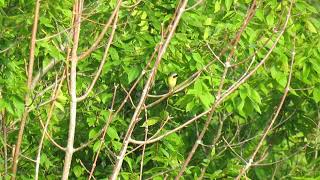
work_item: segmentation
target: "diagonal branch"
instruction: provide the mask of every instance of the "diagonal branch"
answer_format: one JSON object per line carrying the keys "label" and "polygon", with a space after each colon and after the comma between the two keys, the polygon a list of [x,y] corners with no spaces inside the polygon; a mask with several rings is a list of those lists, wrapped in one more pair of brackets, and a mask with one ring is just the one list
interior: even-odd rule
{"label": "diagonal branch", "polygon": [[79,60],[83,59],[90,55],[97,47],[101,41],[111,24],[113,20],[118,12],[122,2],[122,0],[118,0],[117,4],[107,23],[105,25],[103,29],[95,41],[88,50],[87,50],[80,55],[78,59]]}
{"label": "diagonal branch", "polygon": [[107,58],[109,49],[113,40],[115,32],[117,25],[118,15],[118,11],[116,11],[116,13],[112,29],[112,31],[109,38],[108,42],[105,48],[105,52],[104,53],[103,58],[95,75],[90,85],[85,93],[81,96],[77,98],[78,103],[79,102],[85,99],[89,94],[92,90],[102,71],[102,70]]}
{"label": "diagonal branch", "polygon": [[236,179],[239,180],[250,168],[253,164],[252,164],[258,152],[262,146],[265,139],[267,135],[271,129],[281,110],[286,98],[290,88],[291,78],[292,78],[293,66],[295,55],[295,49],[293,49],[292,54],[290,69],[289,75],[286,87],[285,88],[284,93],[282,97],[278,107],[275,114],[270,123],[268,127],[266,128],[264,133],[259,142],[249,161],[244,168],[242,168],[239,174]]}
{"label": "diagonal branch", "polygon": [[[233,55],[235,51],[237,44],[239,41],[242,33],[249,23],[255,13],[256,7],[256,0],[253,0],[252,4],[248,12],[243,24],[237,34],[233,44],[233,47],[226,61],[224,71],[220,81],[219,87],[216,98],[219,99],[224,85],[224,82],[230,66],[230,62]],[[212,119],[214,111],[216,110],[217,104],[215,103],[212,107],[208,116],[208,118],[205,124],[203,129],[197,139],[191,150],[188,155],[188,156],[178,174],[175,179],[178,180],[183,174],[187,166],[191,160],[204,135],[208,128]]]}
{"label": "diagonal branch", "polygon": [[179,5],[176,12],[178,12],[173,20],[173,22],[168,29],[169,32],[167,37],[166,38],[164,43],[159,50],[158,56],[155,62],[148,79],[145,85],[139,102],[129,125],[128,130],[124,138],[122,148],[119,154],[118,159],[115,166],[113,170],[113,172],[110,178],[112,180],[116,180],[121,168],[123,160],[125,156],[131,135],[137,122],[137,120],[141,112],[143,106],[147,97],[147,95],[151,87],[153,81],[155,77],[158,67],[167,48],[175,31],[175,30],[179,23],[182,15],[184,11],[187,4],[188,0],[183,0]]}
{"label": "diagonal branch", "polygon": [[34,15],[34,19],[32,33],[31,37],[30,50],[29,61],[28,72],[27,77],[28,75],[27,86],[27,91],[28,91],[25,96],[25,105],[24,112],[21,119],[19,130],[18,137],[12,163],[12,178],[13,180],[17,177],[16,176],[18,161],[18,157],[20,153],[20,151],[24,130],[25,126],[29,113],[29,112],[26,105],[29,104],[30,97],[30,93],[32,82],[33,77],[32,76],[33,72],[33,68],[35,56],[36,35],[37,33],[39,16],[40,4],[40,0],[37,0],[36,2]]}

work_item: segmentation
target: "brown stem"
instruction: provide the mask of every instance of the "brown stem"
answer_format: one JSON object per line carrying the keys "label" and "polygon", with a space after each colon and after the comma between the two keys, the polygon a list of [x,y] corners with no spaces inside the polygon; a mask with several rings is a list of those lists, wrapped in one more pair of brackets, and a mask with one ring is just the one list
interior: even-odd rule
{"label": "brown stem", "polygon": [[[7,162],[8,162],[8,158],[7,153],[8,153],[7,148],[7,133],[6,118],[6,114],[4,109],[1,113],[2,126],[3,140],[4,157],[4,162],[3,166],[4,170],[4,177],[6,177],[8,169]],[[1,92],[0,94],[0,99],[1,97]]]}
{"label": "brown stem", "polygon": [[111,107],[110,113],[107,121],[103,129],[103,133],[100,139],[100,143],[92,166],[88,179],[89,180],[93,177],[93,175],[96,165],[97,160],[99,156],[103,143],[105,139],[105,136],[107,132],[107,130],[112,118],[112,114],[116,95],[117,90],[117,86],[115,86]]}
{"label": "brown stem", "polygon": [[[230,66],[231,57],[232,57],[235,51],[237,43],[239,42],[241,35],[244,30],[245,29],[252,18],[256,9],[256,0],[252,2],[251,8],[249,10],[242,26],[238,32],[236,36],[235,40],[233,44],[234,45],[226,61],[224,71],[220,81],[220,83],[219,87],[216,98],[219,99],[220,98],[224,83],[228,70]],[[187,158],[182,166],[182,167],[175,179],[178,180],[183,174],[187,166],[191,160],[198,146],[201,141],[211,122],[213,114],[217,106],[215,103],[212,107],[207,120],[205,124],[203,129],[197,139],[197,140],[189,153]]]}
{"label": "brown stem", "polygon": [[[267,135],[271,129],[281,110],[286,98],[289,91],[292,75],[294,59],[295,57],[295,49],[293,49],[292,54],[290,70],[287,84],[285,88],[284,93],[279,104],[275,114],[271,121],[269,125],[265,130],[264,133],[259,142],[249,161],[244,168],[242,168],[239,174],[236,179],[238,180],[249,170],[252,165],[253,161],[254,161],[255,157],[262,146]],[[292,5],[292,2],[291,3]]]}
{"label": "brown stem", "polygon": [[85,93],[81,96],[77,98],[77,100],[78,102],[84,100],[89,94],[92,90],[102,71],[102,70],[107,58],[109,49],[113,40],[116,28],[118,17],[118,11],[116,11],[116,15],[115,16],[113,25],[111,34],[110,34],[108,42],[105,48],[105,51],[102,60],[96,73],[95,74],[94,78],[93,78],[92,82]]}
{"label": "brown stem", "polygon": [[[49,124],[50,121],[52,116],[55,105],[56,99],[58,95],[60,89],[63,83],[64,79],[61,80],[59,84],[57,83],[58,79],[58,75],[57,73],[56,80],[56,86],[53,92],[53,95],[51,99],[53,99],[53,101],[50,107],[47,118],[46,123],[43,129],[42,136],[40,140],[39,147],[38,145],[38,150],[36,160],[35,176],[35,180],[38,180],[39,176],[40,160],[41,156],[41,152],[47,131]],[[65,75],[66,71],[63,71],[63,75],[61,76],[65,77]]]}
{"label": "brown stem", "polygon": [[40,0],[37,0],[36,2],[34,15],[34,19],[32,32],[30,46],[30,52],[29,59],[28,72],[27,77],[28,75],[27,86],[27,92],[25,96],[25,106],[23,114],[21,120],[18,134],[18,138],[16,142],[15,150],[12,163],[12,178],[10,179],[14,180],[16,177],[18,163],[18,159],[20,152],[21,145],[23,137],[24,130],[26,122],[29,112],[26,105],[29,104],[31,89],[32,82],[33,76],[32,78],[33,70],[34,60],[36,40],[36,35],[38,27],[38,23],[40,6]]}
{"label": "brown stem", "polygon": [[[128,99],[133,91],[145,74],[146,73],[146,69],[150,66],[150,64],[159,48],[159,46],[157,46],[151,57],[148,61],[146,66],[145,67],[145,68],[141,73],[140,75],[132,86],[131,88],[116,111],[114,114],[113,112],[110,122],[111,123],[113,119],[122,109],[126,103]],[[100,131],[96,137],[91,140],[90,140],[79,147],[74,149],[75,152],[80,150],[86,147],[97,139],[103,132],[103,131],[104,130]]]}
{"label": "brown stem", "polygon": [[[219,105],[231,94],[241,85],[251,77],[268,59],[270,55],[271,54],[278,43],[284,32],[287,26],[290,16],[291,9],[292,5],[291,5],[288,13],[286,19],[285,23],[282,28],[282,29],[271,47],[267,53],[257,66],[252,70],[245,76],[239,80],[234,84],[225,92],[221,95],[220,99],[216,99],[215,103],[213,107],[215,107]],[[155,138],[152,138],[146,141],[139,141],[131,139],[129,139],[131,143],[138,144],[148,144],[156,142],[173,133],[187,126],[198,119],[202,117],[210,112],[210,110],[206,110],[208,111],[203,112],[200,114],[189,120],[183,124],[176,128],[172,130],[167,132],[162,135]],[[198,146],[201,141],[201,138],[196,145]]]}
{"label": "brown stem", "polygon": [[[139,180],[142,180],[143,176],[143,166],[145,153],[146,145],[145,143],[142,148],[142,152],[140,166],[140,175]],[[147,140],[148,136],[148,124],[145,128],[145,140]],[[147,111],[145,111],[145,118],[146,122],[148,118],[147,115]]]}
{"label": "brown stem", "polygon": [[73,44],[71,56],[71,60],[70,81],[70,94],[71,98],[70,107],[70,117],[68,135],[67,147],[66,147],[64,164],[62,178],[63,180],[67,180],[69,174],[72,158],[74,151],[73,145],[74,145],[75,130],[76,124],[76,114],[77,106],[76,87],[77,65],[78,58],[77,53],[78,45],[79,41],[80,27],[81,16],[83,4],[83,0],[75,0],[74,7],[74,15],[75,17],[73,35]]}
{"label": "brown stem", "polygon": [[164,43],[161,47],[157,58],[152,69],[148,79],[145,85],[139,102],[129,125],[126,135],[125,135],[123,143],[122,148],[119,154],[118,159],[115,166],[114,167],[113,172],[110,178],[112,180],[116,180],[121,168],[124,157],[126,153],[130,138],[136,124],[141,111],[145,101],[147,97],[147,95],[151,87],[152,83],[154,79],[159,65],[172,37],[183,13],[187,4],[188,0],[185,0],[181,2],[180,6],[178,6],[177,10],[177,14],[173,21],[172,26],[171,28],[168,28],[169,32],[167,37]]}
{"label": "brown stem", "polygon": [[91,54],[97,47],[101,41],[111,24],[119,9],[121,5],[122,1],[123,0],[118,0],[117,4],[107,23],[105,25],[103,29],[95,41],[88,50],[84,52],[79,56],[78,60],[84,59],[85,58]]}

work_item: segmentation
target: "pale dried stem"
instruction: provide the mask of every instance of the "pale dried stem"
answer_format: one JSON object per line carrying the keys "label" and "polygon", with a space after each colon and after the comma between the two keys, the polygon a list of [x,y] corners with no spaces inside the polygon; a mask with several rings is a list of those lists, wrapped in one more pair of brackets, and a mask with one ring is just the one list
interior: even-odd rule
{"label": "pale dried stem", "polygon": [[[216,100],[215,105],[217,106],[219,105],[231,94],[241,85],[253,75],[268,59],[270,55],[273,51],[283,34],[285,29],[287,26],[290,15],[288,14],[287,18],[282,30],[265,56],[256,67],[247,74],[247,76],[240,81],[230,87],[225,93],[221,95],[221,98]],[[183,124],[179,126],[174,129],[167,132],[162,135],[155,138],[149,139],[146,141],[141,141],[135,140],[131,138],[129,142],[136,144],[148,144],[156,142],[173,133],[178,131],[192,123],[210,112],[210,110],[207,110],[187,121]]]}
{"label": "pale dried stem", "polygon": [[[143,166],[145,153],[146,145],[145,143],[142,148],[142,152],[140,166],[140,175],[139,179],[142,180],[143,176]],[[145,130],[145,140],[149,139],[148,138],[148,125],[146,125]],[[148,120],[147,113],[147,111],[145,111],[145,117],[146,121]]]}
{"label": "pale dried stem", "polygon": [[117,87],[119,86],[115,86],[113,96],[110,112],[108,119],[103,129],[103,132],[101,137],[100,140],[99,148],[98,148],[94,161],[89,175],[88,180],[90,180],[93,175],[96,165],[97,160],[99,156],[102,146],[104,142],[106,133],[112,118],[113,109],[116,96],[117,91]]}
{"label": "pale dried stem", "polygon": [[[53,92],[52,100],[53,98],[53,100],[48,113],[46,123],[43,129],[42,136],[40,140],[39,147],[38,145],[38,150],[36,160],[35,177],[36,180],[39,178],[39,171],[40,165],[41,153],[43,145],[49,124],[49,123],[51,119],[52,115],[55,105],[56,99],[58,95],[60,89],[61,89],[64,79],[61,80],[59,84],[58,83],[58,75],[57,73],[56,80],[56,86]],[[66,71],[63,71],[63,75],[61,76],[66,77],[64,76],[66,72]]]}
{"label": "pale dried stem", "polygon": [[[259,142],[255,150],[251,156],[248,163],[246,163],[245,167],[241,169],[240,173],[239,174],[236,179],[240,179],[251,167],[254,160],[257,154],[262,146],[265,139],[267,135],[270,131],[278,116],[281,110],[286,98],[289,91],[292,75],[293,70],[293,66],[295,55],[295,49],[293,48],[291,60],[290,70],[286,87],[285,88],[284,93],[279,104],[274,116],[270,122],[269,126],[265,129],[264,133]],[[291,1],[291,5],[292,7],[292,3]]]}
{"label": "pale dried stem", "polygon": [[65,157],[62,178],[63,180],[67,180],[68,178],[71,164],[72,158],[74,151],[74,139],[75,135],[76,119],[77,102],[76,91],[76,86],[77,66],[78,58],[77,53],[79,41],[80,29],[80,24],[83,5],[83,0],[75,0],[74,7],[74,24],[73,37],[73,45],[71,53],[71,60],[70,81],[70,94],[71,98],[70,107],[70,118],[69,123],[68,138],[67,145],[65,153]]}
{"label": "pale dried stem", "polygon": [[[110,124],[111,123],[113,119],[122,109],[133,91],[145,74],[146,73],[146,69],[149,67],[151,62],[155,55],[158,50],[158,46],[157,46],[151,57],[148,61],[146,66],[145,67],[145,68],[141,73],[140,75],[132,86],[127,95],[122,102],[115,113],[113,113]],[[86,147],[96,140],[103,132],[103,130],[101,130],[96,137],[91,140],[90,140],[79,147],[74,149],[75,152],[80,150]]]}
{"label": "pale dried stem", "polygon": [[[3,154],[4,160],[2,161],[4,161],[3,165],[4,173],[4,177],[6,177],[8,172],[8,158],[7,141],[7,133],[6,116],[6,111],[4,110],[1,111],[1,115],[0,117],[2,122],[1,126],[2,125],[3,144],[4,156]],[[0,93],[0,99],[1,97],[1,91]]]}
{"label": "pale dried stem", "polygon": [[[122,0],[118,0],[117,4],[114,10],[109,19],[105,25],[103,29],[95,41],[88,50],[87,50],[81,54],[78,58],[78,60],[84,59],[85,58],[91,54],[97,47],[103,38],[105,34],[110,26],[113,20],[118,12],[122,2]],[[112,37],[111,39],[112,42]],[[111,37],[113,36],[109,36]]]}
{"label": "pale dried stem", "polygon": [[77,98],[78,103],[79,102],[85,99],[89,94],[92,90],[96,82],[100,76],[101,73],[104,65],[108,56],[108,52],[114,37],[116,28],[117,26],[118,15],[118,11],[117,9],[116,14],[114,20],[113,26],[112,27],[112,31],[109,37],[109,39],[107,45],[106,45],[104,54],[102,60],[96,73],[90,85],[86,91],[83,95]]}
{"label": "pale dried stem", "polygon": [[26,105],[29,104],[31,89],[32,82],[33,76],[32,78],[33,72],[33,68],[35,56],[36,35],[37,34],[38,24],[40,5],[40,0],[37,0],[35,6],[34,18],[30,46],[30,51],[29,60],[28,71],[27,78],[28,76],[27,83],[27,91],[25,97],[25,105],[24,112],[21,119],[18,135],[18,138],[16,142],[16,146],[13,158],[12,165],[12,180],[14,180],[16,177],[17,168],[18,164],[18,159],[20,152],[21,145],[25,126],[29,113]]}
{"label": "pale dried stem", "polygon": [[[237,44],[240,40],[241,35],[249,23],[253,16],[255,12],[256,8],[256,0],[253,0],[252,4],[242,25],[240,29],[237,34],[233,44],[233,47],[226,61],[223,74],[221,78],[216,98],[220,99],[221,94],[229,67],[230,67],[230,62],[233,55],[235,51]],[[216,109],[217,105],[215,104],[214,104],[211,109],[206,122],[200,134],[197,138],[197,140],[189,153],[187,158],[183,164],[182,167],[179,172],[175,179],[178,180],[183,174],[187,166],[191,160],[198,146],[201,141],[211,122],[213,114]]]}
{"label": "pale dried stem", "polygon": [[123,142],[122,148],[119,154],[118,159],[115,166],[114,167],[113,172],[110,178],[112,180],[116,180],[121,168],[124,157],[126,153],[130,138],[136,124],[141,111],[145,101],[147,97],[147,95],[151,87],[152,83],[154,79],[159,65],[166,50],[178,24],[187,4],[187,0],[181,2],[177,9],[177,14],[174,19],[172,25],[172,27],[168,28],[169,33],[164,42],[163,46],[160,48],[158,56],[155,62],[148,79],[144,87],[140,100],[139,104],[138,104],[130,123],[128,127],[128,129]]}

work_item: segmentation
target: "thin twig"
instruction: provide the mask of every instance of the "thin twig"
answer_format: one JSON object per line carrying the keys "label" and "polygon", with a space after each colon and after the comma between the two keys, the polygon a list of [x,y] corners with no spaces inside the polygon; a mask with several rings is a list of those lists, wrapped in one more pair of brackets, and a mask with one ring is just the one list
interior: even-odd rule
{"label": "thin twig", "polygon": [[110,123],[112,118],[112,114],[115,101],[117,90],[118,86],[116,85],[114,89],[113,97],[111,107],[109,116],[107,121],[104,127],[103,128],[103,133],[100,139],[100,142],[99,147],[96,154],[91,170],[89,175],[88,180],[90,180],[93,175],[96,165],[97,160],[99,156],[102,146],[104,143],[106,132],[107,134],[108,127]]}
{"label": "thin twig", "polygon": [[[291,61],[290,70],[288,78],[288,81],[284,91],[284,93],[279,104],[275,114],[271,121],[269,125],[265,130],[264,133],[255,150],[251,156],[248,163],[246,163],[245,167],[241,169],[240,173],[239,174],[236,179],[240,179],[250,168],[251,167],[256,155],[258,155],[257,154],[262,146],[265,139],[267,135],[272,127],[280,112],[284,103],[286,98],[289,91],[292,75],[293,70],[293,66],[295,55],[295,48],[293,48]],[[292,3],[291,1],[291,5],[292,7]]]}
{"label": "thin twig", "polygon": [[[30,51],[29,60],[28,71],[27,78],[28,76],[27,83],[27,91],[25,97],[25,105],[29,104],[30,96],[31,91],[30,93],[32,83],[33,75],[33,68],[35,56],[36,37],[38,26],[39,15],[40,5],[40,0],[37,0],[35,6],[34,18],[30,46]],[[18,159],[20,152],[21,145],[25,126],[29,113],[27,109],[27,106],[25,106],[23,115],[22,116],[21,120],[18,134],[18,138],[16,142],[16,146],[13,158],[12,165],[12,180],[16,179],[16,175],[18,164]]]}
{"label": "thin twig", "polygon": [[177,14],[175,18],[173,19],[171,27],[168,27],[168,35],[165,40],[159,51],[158,57],[157,58],[152,69],[148,79],[145,85],[138,105],[133,115],[123,142],[122,148],[119,154],[118,159],[115,166],[114,167],[113,172],[110,178],[112,180],[116,180],[121,168],[124,157],[126,153],[129,142],[129,140],[137,122],[137,120],[141,112],[143,106],[147,97],[147,95],[151,87],[152,83],[154,79],[160,63],[165,52],[172,38],[176,28],[184,11],[187,4],[188,0],[183,0],[177,9]]}
{"label": "thin twig", "polygon": [[110,34],[108,42],[105,48],[105,51],[102,60],[96,73],[90,85],[86,91],[83,95],[77,98],[78,103],[79,102],[85,99],[89,94],[92,90],[101,73],[105,63],[108,56],[108,52],[114,37],[115,32],[117,25],[118,15],[118,11],[116,11],[116,15],[115,16],[111,34]]}

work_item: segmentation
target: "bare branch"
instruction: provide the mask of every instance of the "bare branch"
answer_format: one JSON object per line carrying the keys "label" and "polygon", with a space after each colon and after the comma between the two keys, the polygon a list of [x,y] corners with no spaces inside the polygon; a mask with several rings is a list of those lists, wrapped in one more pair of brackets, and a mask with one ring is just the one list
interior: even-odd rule
{"label": "bare branch", "polygon": [[139,104],[138,104],[130,123],[128,130],[124,138],[123,144],[115,166],[113,170],[113,172],[110,178],[112,180],[116,180],[122,165],[123,160],[126,153],[129,142],[129,140],[134,129],[136,123],[141,111],[148,94],[157,71],[158,67],[165,52],[173,35],[178,24],[187,4],[188,0],[183,0],[176,10],[177,14],[174,19],[171,27],[171,25],[170,24],[168,30],[169,32],[164,43],[161,47],[157,58],[152,69],[148,79],[144,87]]}
{"label": "bare branch", "polygon": [[[286,98],[289,91],[292,76],[294,60],[295,56],[295,48],[293,48],[291,62],[289,75],[286,87],[285,88],[284,93],[279,104],[274,116],[270,122],[269,126],[265,129],[265,131],[258,144],[255,150],[251,156],[248,163],[247,162],[244,168],[243,167],[236,179],[239,179],[250,169],[255,158],[255,157],[262,146],[265,139],[267,135],[271,129],[281,110]],[[291,1],[291,5],[292,7],[292,3]]]}
{"label": "bare branch", "polygon": [[104,53],[103,58],[96,73],[90,85],[86,91],[83,95],[77,98],[78,103],[79,102],[85,99],[89,94],[92,90],[102,71],[102,70],[107,58],[109,49],[113,40],[114,34],[115,34],[116,26],[118,18],[118,11],[116,11],[116,13],[113,25],[111,34],[110,34],[108,42],[105,48],[105,52]]}
{"label": "bare branch", "polygon": [[[36,35],[37,33],[39,16],[40,4],[40,0],[37,0],[35,6],[34,18],[30,46],[29,64],[28,68],[28,72],[27,77],[28,75],[27,83],[28,91],[25,96],[25,105],[29,104],[31,87],[32,83],[33,75],[33,68],[35,56]],[[12,180],[16,178],[17,167],[18,163],[18,157],[19,157],[22,140],[25,126],[28,116],[29,113],[27,109],[27,106],[25,106],[24,112],[22,116],[19,129],[18,138],[16,144],[15,152],[13,157],[12,168]]]}
{"label": "bare branch", "polygon": [[88,50],[84,52],[79,56],[78,60],[84,59],[85,58],[91,54],[97,47],[101,41],[111,24],[112,22],[112,21],[119,10],[120,6],[121,6],[122,0],[118,0],[117,4],[113,12],[109,18],[108,22],[105,25],[102,31],[99,35],[95,41]]}

